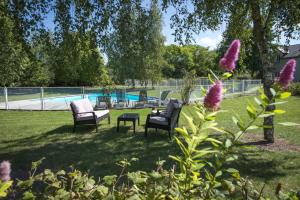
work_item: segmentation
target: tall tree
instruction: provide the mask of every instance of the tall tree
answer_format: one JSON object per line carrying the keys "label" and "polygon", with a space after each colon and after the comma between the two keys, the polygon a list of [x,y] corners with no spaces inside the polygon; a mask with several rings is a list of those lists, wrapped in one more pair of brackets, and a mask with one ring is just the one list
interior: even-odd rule
{"label": "tall tree", "polygon": [[146,28],[144,32],[145,36],[144,37],[144,44],[143,48],[145,53],[144,62],[144,66],[146,73],[144,78],[147,80],[151,80],[152,84],[160,80],[162,75],[162,67],[165,62],[163,57],[164,51],[164,44],[165,38],[162,34],[162,14],[159,8],[157,0],[152,0],[149,12],[147,16]]}
{"label": "tall tree", "polygon": [[[269,99],[271,99],[272,95],[270,91],[274,81],[274,66],[270,56],[271,44],[274,39],[273,37],[276,32],[279,38],[283,34],[288,38],[300,37],[300,1],[278,0],[268,0],[264,1],[260,0],[249,0],[232,1],[228,0],[218,1],[208,1],[204,0],[196,1],[191,1],[163,0],[165,7],[172,5],[176,8],[177,12],[172,18],[173,20],[173,25],[177,27],[176,32],[175,30],[176,39],[183,40],[185,35],[187,41],[191,35],[191,31],[197,32],[208,29],[215,30],[223,23],[228,23],[230,19],[230,16],[234,15],[236,10],[244,10],[243,14],[251,16],[252,28],[254,36],[254,41],[257,46],[259,55],[259,59],[262,65],[264,90]],[[267,141],[274,142],[274,121],[273,116],[264,118],[264,136]],[[274,106],[269,106],[268,111],[274,110]],[[240,28],[239,24],[236,24],[236,29]]]}
{"label": "tall tree", "polygon": [[[0,1],[0,17],[1,29],[0,27],[1,34],[0,48],[1,54],[0,59],[1,81],[0,85],[11,86],[21,85],[23,81],[29,79],[33,80],[34,74],[36,72],[35,68],[36,59],[34,55],[31,51],[31,45],[30,43],[35,35],[39,34],[43,29],[43,19],[49,7],[48,1],[38,1],[34,4],[26,1],[11,0],[13,1]],[[33,85],[35,84],[29,81],[26,85]]]}
{"label": "tall tree", "polygon": [[161,14],[156,0],[152,1],[149,10],[141,5],[141,1],[125,1],[120,4],[120,8],[117,14],[117,18],[113,21],[114,29],[113,33],[111,35],[110,44],[107,49],[107,53],[109,61],[109,66],[112,67],[117,80],[121,82],[130,79],[134,87],[134,80],[138,78],[142,83],[147,84],[147,80],[151,79],[154,82],[160,78],[163,59],[163,48],[164,38],[161,33],[162,27]]}

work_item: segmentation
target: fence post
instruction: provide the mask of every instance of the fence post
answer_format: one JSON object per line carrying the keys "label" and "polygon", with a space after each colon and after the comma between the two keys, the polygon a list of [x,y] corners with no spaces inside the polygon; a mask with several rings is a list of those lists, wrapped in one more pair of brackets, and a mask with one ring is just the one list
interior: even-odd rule
{"label": "fence post", "polygon": [[41,110],[44,110],[44,91],[43,87],[40,87],[40,94],[41,106]]}
{"label": "fence post", "polygon": [[234,79],[232,79],[232,93],[236,92],[235,91],[234,84]]}
{"label": "fence post", "polygon": [[85,97],[85,89],[83,85],[82,90],[82,99],[86,98]]}
{"label": "fence post", "polygon": [[159,106],[161,106],[161,87],[159,86],[158,85],[159,89]]}
{"label": "fence post", "polygon": [[242,83],[242,93],[245,93],[245,80],[243,78]]}
{"label": "fence post", "polygon": [[9,107],[8,106],[8,96],[7,89],[8,88],[4,87],[4,92],[5,104],[5,108],[7,111]]}

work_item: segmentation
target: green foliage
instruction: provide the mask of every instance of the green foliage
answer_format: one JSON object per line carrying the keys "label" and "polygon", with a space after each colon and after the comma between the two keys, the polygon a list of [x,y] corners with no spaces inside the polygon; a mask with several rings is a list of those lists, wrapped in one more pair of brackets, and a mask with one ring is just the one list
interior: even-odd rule
{"label": "green foliage", "polygon": [[164,57],[166,64],[162,70],[165,77],[172,78],[180,78],[184,77],[185,73],[194,70],[198,76],[202,76],[207,74],[208,69],[214,69],[215,67],[214,61],[215,57],[215,52],[210,51],[206,48],[196,45],[186,45],[184,46],[170,45],[165,47]]}
{"label": "green foliage", "polygon": [[0,198],[6,197],[11,186],[12,186],[13,182],[13,181],[2,182],[0,179]]}
{"label": "green foliage", "polygon": [[134,3],[129,2],[121,4],[116,20],[113,20],[114,30],[111,34],[109,44],[106,51],[109,61],[109,67],[113,69],[114,80],[122,83],[126,80],[138,79],[146,84],[148,80],[152,80],[152,82],[156,82],[160,80],[161,76],[161,67],[164,62],[163,57],[163,50],[164,38],[162,34],[162,15],[157,5],[157,1],[153,0],[149,10],[144,9],[139,2]]}
{"label": "green foliage", "polygon": [[182,100],[184,104],[189,104],[190,102],[190,98],[191,94],[195,88],[196,86],[196,82],[195,84],[196,78],[195,71],[190,71],[192,72],[187,72],[183,80],[183,85],[180,91],[181,97]]}
{"label": "green foliage", "polygon": [[286,89],[294,96],[300,96],[300,83],[293,83]]}

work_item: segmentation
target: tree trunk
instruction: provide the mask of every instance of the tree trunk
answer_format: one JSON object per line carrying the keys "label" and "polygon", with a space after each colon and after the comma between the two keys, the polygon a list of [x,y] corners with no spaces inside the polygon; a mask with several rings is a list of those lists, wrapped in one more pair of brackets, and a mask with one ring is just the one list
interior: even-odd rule
{"label": "tree trunk", "polygon": [[[253,23],[253,31],[255,40],[258,47],[259,52],[259,56],[263,67],[263,81],[264,91],[266,95],[269,99],[270,100],[272,99],[272,95],[270,89],[272,87],[273,83],[273,66],[270,60],[269,50],[268,45],[268,41],[266,37],[266,32],[269,30],[266,25],[263,24],[263,19],[261,15],[260,10],[259,0],[252,0],[250,1],[251,7],[251,12]],[[272,116],[264,118],[264,139],[271,143],[275,142],[274,141],[274,116]],[[268,111],[271,111],[275,109],[275,106],[269,106],[265,109]]]}

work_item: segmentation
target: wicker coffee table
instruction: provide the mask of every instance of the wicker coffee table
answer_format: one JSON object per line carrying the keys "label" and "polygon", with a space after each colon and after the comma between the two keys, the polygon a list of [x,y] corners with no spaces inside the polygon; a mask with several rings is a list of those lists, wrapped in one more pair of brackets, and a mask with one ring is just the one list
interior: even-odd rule
{"label": "wicker coffee table", "polygon": [[117,132],[119,132],[119,127],[120,121],[124,121],[124,124],[126,124],[126,121],[132,121],[133,123],[133,129],[135,134],[136,124],[136,120],[138,121],[138,125],[140,125],[140,118],[138,113],[125,113],[121,115],[117,118]]}

